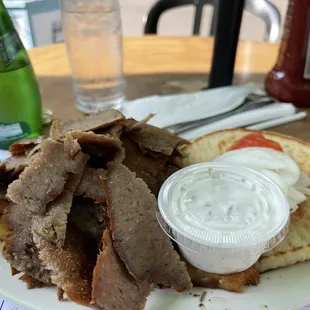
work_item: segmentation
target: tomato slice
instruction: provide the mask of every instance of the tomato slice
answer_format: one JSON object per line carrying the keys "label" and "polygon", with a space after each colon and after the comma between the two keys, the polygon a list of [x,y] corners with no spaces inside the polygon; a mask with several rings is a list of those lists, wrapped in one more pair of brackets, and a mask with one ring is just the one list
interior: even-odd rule
{"label": "tomato slice", "polygon": [[283,150],[279,143],[276,142],[265,138],[262,133],[254,133],[246,136],[242,138],[238,141],[231,147],[226,151],[229,151],[236,150],[249,147],[261,147],[270,148],[278,151],[283,152]]}

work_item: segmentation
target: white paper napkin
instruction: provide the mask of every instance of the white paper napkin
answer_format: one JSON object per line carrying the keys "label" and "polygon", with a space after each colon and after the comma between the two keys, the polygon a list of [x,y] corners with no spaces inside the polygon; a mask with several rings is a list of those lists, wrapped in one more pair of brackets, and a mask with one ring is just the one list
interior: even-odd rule
{"label": "white paper napkin", "polygon": [[165,96],[155,96],[138,99],[126,102],[122,110],[126,117],[131,117],[138,120],[142,120],[151,113],[157,114],[148,123],[163,128],[177,123],[196,120],[221,114],[232,110],[241,105],[249,94],[258,92],[261,93],[254,84],[246,84],[244,85],[223,87],[199,92]]}
{"label": "white paper napkin", "polygon": [[231,116],[213,123],[198,127],[180,134],[180,136],[188,140],[192,140],[202,135],[213,132],[219,130],[243,127],[253,124],[281,117],[285,117],[290,116],[295,114],[296,110],[293,104],[285,103],[276,103],[257,109],[248,111]]}
{"label": "white paper napkin", "polygon": [[262,130],[277,126],[288,123],[296,121],[303,119],[307,116],[307,113],[305,112],[301,112],[293,115],[281,117],[274,119],[262,122],[246,127],[247,129],[254,130]]}

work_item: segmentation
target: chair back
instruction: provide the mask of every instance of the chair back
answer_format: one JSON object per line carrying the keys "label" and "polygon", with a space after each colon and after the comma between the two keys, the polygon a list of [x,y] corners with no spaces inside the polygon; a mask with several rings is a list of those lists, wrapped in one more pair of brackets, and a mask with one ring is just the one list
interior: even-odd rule
{"label": "chair back", "polygon": [[[203,15],[203,8],[208,5],[213,7],[213,15],[211,25],[210,35],[213,36],[215,35],[219,5],[219,0],[159,0],[153,5],[148,14],[144,19],[144,34],[157,34],[159,21],[163,13],[169,10],[184,6],[195,6],[195,14],[192,35],[200,35],[201,24]],[[245,4],[245,11],[261,19],[265,23],[266,29],[264,37],[264,40],[270,42],[275,42],[280,38],[281,16],[279,11],[276,6],[267,0],[247,0]]]}

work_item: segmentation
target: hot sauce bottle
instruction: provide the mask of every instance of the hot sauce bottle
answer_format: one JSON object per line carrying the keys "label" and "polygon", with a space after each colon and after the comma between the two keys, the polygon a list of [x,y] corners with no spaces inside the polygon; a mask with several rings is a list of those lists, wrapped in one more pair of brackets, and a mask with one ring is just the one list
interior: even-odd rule
{"label": "hot sauce bottle", "polygon": [[265,81],[265,87],[268,94],[283,102],[291,102],[298,106],[310,107],[310,20],[310,0],[289,0],[284,30],[281,43],[277,61],[274,67],[268,74]]}

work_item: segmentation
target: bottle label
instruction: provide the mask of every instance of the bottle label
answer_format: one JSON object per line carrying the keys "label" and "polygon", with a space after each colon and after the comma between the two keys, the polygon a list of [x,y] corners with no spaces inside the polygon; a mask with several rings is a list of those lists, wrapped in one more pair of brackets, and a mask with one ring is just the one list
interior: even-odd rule
{"label": "bottle label", "polygon": [[8,124],[0,122],[0,149],[8,149],[9,146],[14,142],[21,139],[26,138],[29,134],[30,136],[30,128],[28,124],[24,122],[12,123]]}
{"label": "bottle label", "polygon": [[16,58],[19,52],[23,50],[23,45],[18,35],[15,31],[8,33],[1,37],[0,38],[0,55],[4,64],[5,67],[8,67],[12,61]]}
{"label": "bottle label", "polygon": [[304,71],[304,76],[303,74],[304,79],[310,79],[310,30],[308,36],[307,48],[306,59]]}

